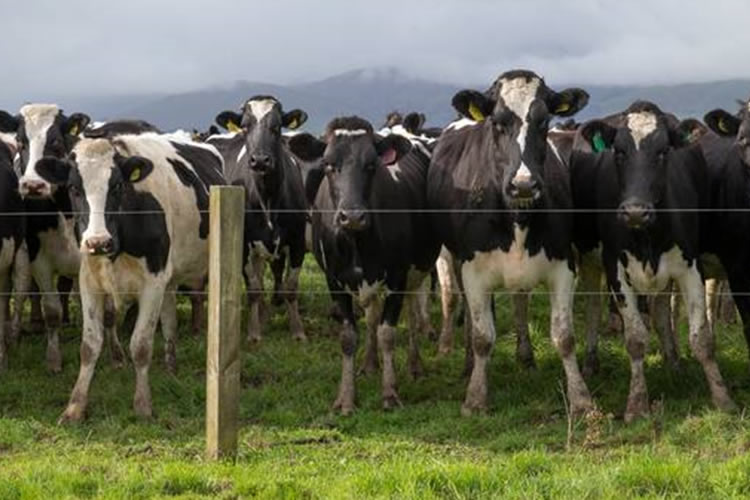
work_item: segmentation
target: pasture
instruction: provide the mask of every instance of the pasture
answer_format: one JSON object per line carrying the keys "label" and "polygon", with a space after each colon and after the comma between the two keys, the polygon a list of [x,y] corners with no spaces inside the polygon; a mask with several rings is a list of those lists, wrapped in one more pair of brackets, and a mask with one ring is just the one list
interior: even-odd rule
{"label": "pasture", "polygon": [[[151,376],[155,416],[150,422],[136,419],[132,412],[133,367],[114,368],[104,350],[92,386],[87,420],[79,425],[56,425],[78,372],[79,326],[64,329],[64,370],[60,376],[49,375],[44,368],[44,338],[28,334],[10,354],[10,370],[0,376],[0,498],[137,498],[170,497],[195,498],[608,498],[628,496],[715,498],[750,496],[750,421],[745,410],[750,401],[750,372],[740,326],[721,324],[717,331],[717,355],[724,375],[741,410],[734,415],[714,411],[700,365],[689,356],[685,319],[679,325],[683,371],[675,374],[663,366],[653,334],[646,369],[653,416],[626,426],[622,421],[630,372],[621,337],[603,337],[600,346],[601,372],[588,383],[602,414],[568,425],[562,391],[564,376],[559,357],[548,340],[548,304],[542,289],[533,296],[530,326],[538,368],[527,372],[516,364],[508,297],[498,294],[497,339],[491,362],[490,413],[466,419],[459,412],[467,381],[461,377],[464,350],[459,344],[452,355],[439,360],[434,342],[420,338],[426,374],[412,381],[405,368],[407,338],[402,324],[397,341],[399,388],[404,407],[392,412],[381,411],[380,375],[358,377],[357,413],[345,418],[330,411],[341,371],[338,326],[327,316],[330,304],[322,274],[308,255],[301,281],[301,307],[309,342],[293,342],[286,328],[285,307],[275,308],[260,344],[244,346],[239,454],[235,462],[211,462],[204,460],[205,340],[189,336],[187,301],[179,303],[178,375],[169,375],[164,368],[161,336],[157,337]],[[582,307],[576,309],[577,350],[582,360]],[[439,327],[439,302],[432,301],[433,324]],[[364,324],[360,320],[359,351],[362,355]]]}

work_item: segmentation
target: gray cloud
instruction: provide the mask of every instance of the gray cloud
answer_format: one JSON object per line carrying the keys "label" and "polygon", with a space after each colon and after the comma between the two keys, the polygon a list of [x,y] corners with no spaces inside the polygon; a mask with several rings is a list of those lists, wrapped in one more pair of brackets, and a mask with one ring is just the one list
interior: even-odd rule
{"label": "gray cloud", "polygon": [[461,84],[488,84],[499,72],[516,67],[529,67],[555,83],[666,83],[750,77],[750,66],[745,61],[745,53],[750,44],[750,4],[743,0],[699,0],[623,1],[597,0],[555,1],[413,0],[366,2],[346,0],[213,1],[184,0],[174,1],[130,0],[120,2],[39,0],[32,2],[15,2],[12,9],[4,9],[4,50],[0,106],[13,108],[26,100],[43,100],[65,95],[93,95],[180,91],[247,80],[285,83],[317,79],[354,68],[385,65],[401,67],[410,74]]}

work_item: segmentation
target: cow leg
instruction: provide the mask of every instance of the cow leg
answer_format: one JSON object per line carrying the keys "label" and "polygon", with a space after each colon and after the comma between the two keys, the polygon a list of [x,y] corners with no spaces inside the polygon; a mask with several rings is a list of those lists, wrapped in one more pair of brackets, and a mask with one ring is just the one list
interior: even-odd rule
{"label": "cow leg", "polygon": [[[408,340],[407,363],[407,368],[413,379],[416,379],[424,374],[423,362],[419,352],[419,339],[421,332],[424,332],[424,324],[421,298],[425,296],[421,287],[415,294],[408,296]],[[429,285],[429,280],[425,279],[423,283]]]}
{"label": "cow leg", "polygon": [[7,334],[8,326],[6,323],[9,302],[10,268],[0,272],[0,372],[6,370],[8,366],[7,348],[8,344]]}
{"label": "cow leg", "polygon": [[413,302],[416,314],[415,318],[417,322],[417,331],[422,333],[420,334],[433,341],[437,339],[437,335],[432,325],[430,314],[430,305],[431,291],[429,275],[428,273],[413,296]]}
{"label": "cow leg", "polygon": [[[258,319],[261,324],[268,322],[272,314],[271,307],[266,303],[265,296],[264,276],[266,263],[265,260],[257,256],[253,257],[251,252],[251,256],[250,258],[255,260],[253,267],[255,274],[255,282],[257,285],[257,297]],[[260,330],[258,330],[258,340],[260,340]]]}
{"label": "cow leg", "polygon": [[[80,365],[78,377],[65,410],[57,423],[69,421],[79,421],[83,419],[87,406],[89,389],[97,361],[102,349],[103,339],[104,302],[105,296],[102,292],[84,284],[81,288],[81,295],[83,318],[83,330],[80,348]],[[82,268],[81,279],[86,279],[85,272]]]}
{"label": "cow leg", "polygon": [[74,282],[72,279],[65,276],[59,276],[57,282],[57,290],[60,296],[61,308],[61,321],[63,325],[70,325],[71,321],[70,316],[70,297]]}
{"label": "cow leg", "polygon": [[12,280],[13,284],[13,306],[10,335],[11,344],[15,345],[20,337],[24,306],[30,292],[32,280],[28,251],[24,242],[17,251],[14,259]]}
{"label": "cow leg", "polygon": [[625,273],[622,265],[617,263],[618,280],[621,288],[622,300],[618,303],[623,320],[624,334],[626,347],[631,363],[631,378],[628,399],[624,418],[627,423],[637,418],[648,415],[650,410],[647,387],[644,370],[644,360],[648,338],[648,331],[638,308],[638,298],[631,287],[627,283]]}
{"label": "cow leg", "polygon": [[247,338],[247,342],[260,342],[261,338],[261,330],[260,304],[263,295],[262,280],[258,278],[257,268],[263,266],[263,261],[251,253],[245,268],[246,285],[247,291],[248,315]]}
{"label": "cow leg", "polygon": [[191,305],[191,331],[192,335],[198,337],[206,327],[207,323],[205,295],[203,293],[205,286],[203,288],[196,290],[190,290],[189,298]]}
{"label": "cow leg", "polygon": [[[286,297],[284,295],[287,291],[287,287],[285,282],[283,282],[283,276],[286,265],[286,256],[282,253],[281,255],[271,261],[270,265],[274,282],[274,287],[271,302],[273,306],[278,306],[285,302]],[[290,263],[290,273],[292,268],[291,261]],[[289,279],[289,274],[287,274],[287,282]]]}
{"label": "cow leg", "polygon": [[656,294],[653,298],[651,315],[654,327],[659,335],[663,358],[673,371],[679,371],[680,367],[680,363],[679,350],[671,323],[671,310],[670,305],[672,288],[671,283],[665,290]]}
{"label": "cow leg", "polygon": [[42,260],[37,260],[36,264],[32,269],[34,279],[38,285],[42,295],[42,308],[46,330],[47,340],[46,362],[48,370],[54,373],[59,373],[62,369],[62,357],[59,342],[59,333],[61,318],[61,306],[59,296],[56,292],[54,277],[53,272],[48,263]]}
{"label": "cow leg", "polygon": [[700,362],[709,385],[714,405],[718,408],[727,411],[732,410],[737,407],[732,400],[725,385],[717,363],[714,356],[715,346],[713,332],[706,323],[705,294],[704,283],[695,264],[686,271],[680,274],[677,278],[687,309],[690,333],[689,337],[691,349],[696,359]]}
{"label": "cow leg", "polygon": [[365,344],[365,354],[363,363],[359,370],[359,374],[371,375],[377,372],[379,367],[378,354],[377,331],[383,312],[383,301],[376,293],[365,306],[364,305],[367,330]]}
{"label": "cow leg", "polygon": [[583,368],[583,375],[587,378],[598,372],[600,367],[598,355],[598,343],[601,312],[601,268],[599,256],[592,253],[583,256],[580,268],[580,278],[579,289],[584,294],[585,308],[585,323],[586,353]]}
{"label": "cow leg", "polygon": [[454,337],[454,317],[459,295],[458,292],[458,285],[454,268],[453,258],[449,251],[443,247],[436,263],[436,266],[441,297],[442,319],[441,331],[438,343],[438,355],[445,355],[453,351]]}
{"label": "cow leg", "polygon": [[354,316],[352,298],[341,289],[333,287],[329,280],[329,288],[332,292],[344,317],[340,337],[342,353],[342,372],[337,397],[333,404],[332,408],[341,412],[342,415],[349,415],[355,410],[355,384],[354,361],[357,345],[357,335],[356,324]]}
{"label": "cow leg", "polygon": [[125,362],[125,353],[119,339],[117,332],[117,315],[113,299],[110,295],[107,295],[104,300],[103,324],[105,331],[105,335],[108,341],[109,345],[111,360],[114,367],[119,368],[123,367]]}
{"label": "cow leg", "polygon": [[616,336],[623,332],[624,327],[623,324],[623,320],[614,298],[610,296],[608,299],[608,316],[607,325],[604,332],[611,336]]}
{"label": "cow leg", "polygon": [[496,337],[495,326],[492,319],[491,300],[491,287],[485,283],[482,269],[471,260],[462,265],[461,273],[467,308],[467,323],[471,323],[471,351],[473,355],[473,362],[470,378],[461,412],[465,417],[474,413],[486,411],[488,391],[487,370],[490,356]]}
{"label": "cow leg", "polygon": [[307,340],[304,330],[303,323],[300,316],[299,309],[298,294],[299,278],[301,271],[301,267],[291,267],[291,261],[283,287],[283,300],[286,303],[290,329],[292,333],[292,338],[296,340],[303,341]]}
{"label": "cow leg", "polygon": [[405,296],[401,291],[405,289],[405,283],[398,283],[401,286],[391,287],[398,292],[389,293],[386,297],[383,309],[383,315],[377,333],[378,343],[382,356],[383,363],[382,374],[382,388],[383,408],[387,410],[402,405],[397,392],[397,385],[394,358],[394,352],[396,328]]}
{"label": "cow leg", "polygon": [[548,279],[548,287],[551,293],[550,302],[550,334],[552,342],[561,358],[567,381],[567,393],[570,406],[570,410],[573,415],[582,415],[595,407],[586,384],[581,374],[576,357],[573,327],[573,304],[575,288],[575,275],[567,266],[567,262],[561,262]]}
{"label": "cow leg", "polygon": [[518,363],[523,367],[527,369],[534,369],[536,366],[534,358],[533,349],[529,336],[528,321],[529,292],[518,292],[512,296],[517,345],[516,350],[516,358]]}
{"label": "cow leg", "polygon": [[30,300],[31,306],[29,324],[30,322],[30,331],[35,332],[44,330],[44,317],[42,305],[42,296],[40,288],[35,279],[32,283],[31,288]]}
{"label": "cow leg", "polygon": [[705,279],[705,291],[706,313],[708,325],[711,330],[715,331],[716,320],[718,311],[719,293],[720,284],[718,280],[714,278]]}
{"label": "cow leg", "polygon": [[723,279],[720,283],[719,303],[717,317],[720,321],[726,324],[732,324],[736,323],[737,316],[735,304],[730,291],[728,282]]}
{"label": "cow leg", "polygon": [[166,295],[164,287],[154,284],[145,286],[138,299],[138,316],[130,343],[130,353],[134,364],[136,376],[136,386],[133,404],[136,416],[148,418],[152,416],[152,404],[149,380],[149,372],[153,351],[154,334],[162,309],[163,301]]}
{"label": "cow leg", "polygon": [[177,330],[176,293],[176,289],[167,289],[164,294],[161,308],[160,317],[161,329],[165,344],[164,348],[165,354],[165,363],[167,370],[170,374],[176,374],[177,368],[176,352]]}

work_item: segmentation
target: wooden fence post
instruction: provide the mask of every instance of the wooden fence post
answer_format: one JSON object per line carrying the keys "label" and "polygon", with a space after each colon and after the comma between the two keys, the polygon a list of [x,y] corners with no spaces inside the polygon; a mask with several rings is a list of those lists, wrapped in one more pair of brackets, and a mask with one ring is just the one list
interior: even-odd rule
{"label": "wooden fence post", "polygon": [[244,221],[244,188],[235,186],[211,186],[210,195],[209,272],[208,297],[208,323],[206,385],[206,452],[208,457],[214,459],[236,456],[237,445],[241,363],[240,354],[240,331],[242,295],[242,253]]}

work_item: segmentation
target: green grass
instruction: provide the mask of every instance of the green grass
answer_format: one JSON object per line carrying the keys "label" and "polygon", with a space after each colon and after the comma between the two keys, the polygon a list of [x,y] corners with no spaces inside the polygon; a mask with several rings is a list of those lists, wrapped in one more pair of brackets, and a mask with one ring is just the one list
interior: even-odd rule
{"label": "green grass", "polygon": [[[461,418],[459,411],[465,388],[462,349],[445,359],[437,359],[435,345],[423,338],[421,342],[427,376],[414,382],[405,371],[406,332],[399,335],[397,353],[402,409],[387,413],[380,410],[380,376],[358,377],[358,412],[345,418],[330,412],[339,377],[340,355],[336,325],[327,319],[328,296],[308,294],[301,299],[309,343],[291,342],[283,308],[276,309],[262,343],[244,350],[239,455],[235,461],[213,462],[204,460],[205,340],[189,336],[186,327],[178,346],[179,375],[165,373],[159,336],[151,376],[155,416],[150,422],[135,419],[131,406],[134,383],[132,368],[114,369],[104,351],[90,393],[89,418],[82,425],[56,426],[77,375],[78,328],[67,328],[64,337],[64,372],[56,377],[45,372],[43,337],[27,335],[11,354],[11,369],[0,377],[0,499],[47,498],[370,498],[669,498],[673,497],[720,498],[750,496],[750,421],[743,410],[730,416],[713,410],[700,366],[688,353],[682,324],[683,373],[673,374],[661,363],[654,336],[647,365],[647,377],[654,408],[652,417],[626,426],[622,421],[629,380],[629,365],[620,338],[603,338],[601,345],[601,373],[588,382],[603,415],[597,422],[577,422],[568,449],[566,417],[560,388],[564,378],[561,364],[548,338],[548,310],[543,293],[532,299],[532,336],[539,369],[525,372],[514,361],[515,340],[510,333],[509,300],[498,296],[498,339],[492,359],[489,415]],[[750,382],[746,350],[739,326],[721,326],[717,339],[720,367],[741,409],[750,403]],[[313,262],[307,261],[302,288],[322,290],[325,285]],[[188,310],[180,303],[180,322],[187,327]],[[434,323],[438,325],[438,304],[433,303]]]}

